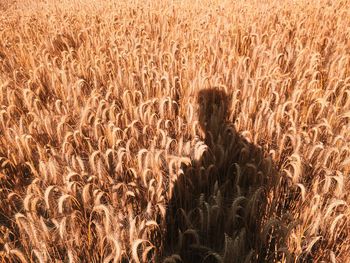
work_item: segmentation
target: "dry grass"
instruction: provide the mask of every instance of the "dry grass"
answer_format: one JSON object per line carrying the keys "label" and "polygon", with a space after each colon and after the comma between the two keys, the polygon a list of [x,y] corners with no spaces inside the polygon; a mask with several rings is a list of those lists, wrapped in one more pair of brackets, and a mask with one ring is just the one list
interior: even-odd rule
{"label": "dry grass", "polygon": [[350,148],[350,2],[321,0],[221,1],[114,1],[110,0],[42,1],[27,0],[23,1],[1,1],[0,10],[0,262],[322,262],[350,262],[350,196],[349,192]]}

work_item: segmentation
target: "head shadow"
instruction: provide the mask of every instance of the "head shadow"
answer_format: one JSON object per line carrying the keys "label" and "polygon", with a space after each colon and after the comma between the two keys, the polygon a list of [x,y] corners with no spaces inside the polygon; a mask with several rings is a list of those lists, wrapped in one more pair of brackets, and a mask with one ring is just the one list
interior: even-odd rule
{"label": "head shadow", "polygon": [[218,88],[212,88],[199,91],[197,96],[198,112],[198,120],[204,135],[203,140],[208,147],[199,160],[192,160],[191,165],[182,167],[183,173],[175,183],[172,196],[168,206],[166,218],[166,235],[164,239],[165,262],[176,262],[180,257],[183,262],[243,262],[267,262],[269,255],[269,246],[273,246],[279,242],[284,242],[282,237],[266,238],[262,224],[270,217],[267,199],[276,184],[276,170],[271,158],[260,147],[249,142],[237,132],[232,121],[230,121],[228,115],[231,102],[226,92]]}

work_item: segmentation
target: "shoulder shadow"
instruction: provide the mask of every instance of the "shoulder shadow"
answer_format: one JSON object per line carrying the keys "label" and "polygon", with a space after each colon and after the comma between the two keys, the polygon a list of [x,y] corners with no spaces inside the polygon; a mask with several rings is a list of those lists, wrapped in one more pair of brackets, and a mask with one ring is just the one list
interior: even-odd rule
{"label": "shoulder shadow", "polygon": [[228,121],[228,112],[230,104],[230,98],[224,91],[218,88],[200,90],[197,96],[199,122],[204,135],[203,140],[207,146],[207,150],[202,156],[200,160],[192,160],[191,164],[183,168],[184,174],[177,179],[173,190],[173,194],[169,203],[166,218],[166,234],[164,244],[165,258],[164,262],[178,262],[179,258],[184,262],[267,262],[269,246],[281,241],[276,238],[267,237],[263,230],[262,223],[267,220],[266,216],[269,212],[268,202],[269,194],[277,184],[277,172],[270,156],[264,152],[262,148],[249,142],[237,132],[232,121]]}

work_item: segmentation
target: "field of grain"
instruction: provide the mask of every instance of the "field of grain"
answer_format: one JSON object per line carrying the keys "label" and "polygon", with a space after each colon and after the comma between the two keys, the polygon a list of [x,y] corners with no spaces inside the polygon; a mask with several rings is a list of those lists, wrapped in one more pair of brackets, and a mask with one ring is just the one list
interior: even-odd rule
{"label": "field of grain", "polygon": [[0,1],[0,262],[226,262],[350,262],[350,23],[350,1],[302,0],[271,1],[237,0],[168,0],[164,1],[118,0],[30,0],[16,1]]}

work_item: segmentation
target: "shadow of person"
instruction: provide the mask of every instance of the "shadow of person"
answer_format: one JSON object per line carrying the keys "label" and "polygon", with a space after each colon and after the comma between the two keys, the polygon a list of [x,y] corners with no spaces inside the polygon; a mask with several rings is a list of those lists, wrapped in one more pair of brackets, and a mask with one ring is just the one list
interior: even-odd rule
{"label": "shadow of person", "polygon": [[200,91],[197,96],[199,122],[207,149],[199,160],[192,160],[192,164],[183,168],[183,175],[179,177],[175,183],[172,196],[168,207],[166,219],[166,235],[164,243],[165,251],[165,262],[262,262],[268,261],[270,246],[274,246],[278,240],[270,238],[262,226],[273,209],[267,205],[269,196],[276,182],[276,171],[270,157],[263,153],[262,148],[249,142],[235,130],[234,124],[228,120],[228,113],[230,102],[229,96],[217,87]]}

